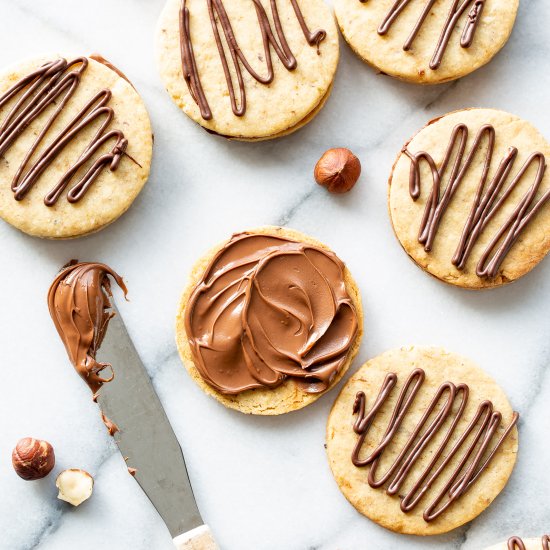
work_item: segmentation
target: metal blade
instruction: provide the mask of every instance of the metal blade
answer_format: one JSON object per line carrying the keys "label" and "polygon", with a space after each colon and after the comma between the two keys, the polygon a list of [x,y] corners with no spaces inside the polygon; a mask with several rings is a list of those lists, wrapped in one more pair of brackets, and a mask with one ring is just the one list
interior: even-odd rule
{"label": "metal blade", "polygon": [[103,386],[99,392],[98,402],[104,415],[118,426],[120,431],[115,434],[114,438],[128,466],[136,469],[135,478],[164,520],[172,536],[177,536],[203,524],[192,490],[181,448],[139,356],[128,334],[121,317],[113,301],[113,310],[116,314],[110,321],[100,351],[101,360],[112,364],[114,379]]}

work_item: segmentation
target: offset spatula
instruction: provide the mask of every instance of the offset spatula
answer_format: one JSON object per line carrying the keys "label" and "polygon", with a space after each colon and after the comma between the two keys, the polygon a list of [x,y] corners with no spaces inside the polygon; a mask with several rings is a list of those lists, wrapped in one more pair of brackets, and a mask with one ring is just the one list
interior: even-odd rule
{"label": "offset spatula", "polygon": [[103,386],[99,392],[98,402],[104,415],[118,427],[119,431],[114,434],[114,438],[129,467],[135,468],[135,478],[155,507],[166,524],[178,550],[218,550],[210,530],[203,522],[193,494],[182,451],[164,410],[138,354],[128,334],[118,310],[112,300],[113,311],[117,314],[110,320],[105,337],[98,353],[98,359],[111,364],[115,375],[113,380]]}

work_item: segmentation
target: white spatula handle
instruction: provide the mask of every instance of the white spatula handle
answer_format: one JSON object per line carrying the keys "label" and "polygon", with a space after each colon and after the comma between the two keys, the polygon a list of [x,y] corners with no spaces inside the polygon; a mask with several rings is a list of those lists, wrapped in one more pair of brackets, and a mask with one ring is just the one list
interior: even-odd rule
{"label": "white spatula handle", "polygon": [[210,528],[206,525],[202,525],[177,537],[173,540],[176,550],[220,550],[214,539]]}

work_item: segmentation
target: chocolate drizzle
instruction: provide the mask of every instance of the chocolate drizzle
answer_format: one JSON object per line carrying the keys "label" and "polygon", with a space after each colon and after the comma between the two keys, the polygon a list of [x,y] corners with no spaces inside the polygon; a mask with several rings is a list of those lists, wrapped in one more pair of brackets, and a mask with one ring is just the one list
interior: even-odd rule
{"label": "chocolate drizzle", "polygon": [[[448,381],[441,385],[393,463],[386,472],[377,479],[378,466],[386,448],[392,443],[425,379],[425,372],[419,367],[411,372],[400,393],[381,441],[367,457],[360,458],[361,450],[376,416],[388,399],[397,383],[397,374],[391,373],[387,374],[380,391],[370,411],[366,412],[366,397],[364,392],[358,391],[352,412],[357,415],[353,429],[359,436],[351,457],[352,463],[358,467],[369,466],[368,481],[370,487],[379,488],[387,484],[386,494],[401,496],[401,511],[410,512],[427,494],[433,485],[439,482],[451,461],[458,457],[458,464],[449,474],[441,489],[430,497],[431,501],[423,511],[423,517],[426,523],[436,519],[467,491],[482,474],[517,422],[519,415],[514,412],[512,420],[495,444],[491,445],[502,419],[501,413],[493,409],[493,404],[487,400],[480,403],[476,413],[463,432],[450,447],[450,442],[462,417],[469,399],[469,387],[465,384],[456,385]],[[412,470],[422,456],[429,457],[429,462],[414,481],[410,479]],[[414,485],[403,496],[400,491],[405,483]],[[438,447],[429,446],[434,439],[438,439]],[[449,428],[442,428],[446,422]]]}
{"label": "chocolate drizzle", "polygon": [[[452,199],[473,163],[475,156],[482,148],[484,137],[488,143],[480,182],[478,186],[471,210],[463,229],[460,241],[451,262],[460,270],[463,270],[470,254],[480,235],[522,179],[531,165],[537,165],[537,172],[532,184],[522,197],[513,212],[496,233],[481,256],[476,267],[476,274],[483,278],[492,278],[496,276],[503,261],[525,227],[531,221],[550,198],[550,190],[546,191],[537,201],[535,199],[546,170],[545,156],[539,152],[531,154],[509,184],[505,186],[518,154],[516,147],[510,147],[489,184],[486,184],[494,152],[495,142],[495,128],[491,125],[482,126],[476,136],[469,153],[465,156],[467,142],[469,131],[465,124],[458,124],[453,130],[443,161],[438,167],[432,156],[426,152],[411,153],[406,147],[403,151],[411,161],[409,184],[409,191],[413,200],[417,200],[420,195],[421,178],[420,173],[420,163],[423,159],[431,170],[433,185],[427,201],[420,227],[418,241],[423,245],[426,252],[430,252],[441,221]],[[442,182],[455,150],[457,150],[456,159],[452,167],[446,188],[442,191]]]}
{"label": "chocolate drizzle", "polygon": [[[525,544],[521,538],[517,537],[512,537],[507,541],[508,550],[526,550]],[[550,536],[546,535],[542,537],[542,550],[550,550]]]}
{"label": "chocolate drizzle", "polygon": [[[274,75],[271,46],[287,70],[291,71],[297,68],[297,61],[287,42],[277,8],[277,0],[270,0],[271,9],[275,30],[273,30],[267,13],[260,0],[251,0],[255,8],[262,36],[267,74],[263,76],[253,69],[239,46],[222,0],[206,0],[214,36],[220,57],[230,97],[232,111],[237,116],[243,116],[246,111],[246,93],[242,71],[243,67],[255,80],[262,84],[268,84],[273,81]],[[191,95],[200,108],[202,118],[206,120],[212,119],[212,114],[201,83],[192,44],[190,28],[190,14],[186,4],[186,0],[182,0],[179,14],[181,55],[183,75]],[[310,46],[316,46],[319,55],[320,43],[326,38],[326,30],[310,31],[296,0],[290,0],[306,40]],[[239,101],[237,102],[234,84],[218,26],[221,26],[237,77],[239,89]]]}
{"label": "chocolate drizzle", "polygon": [[[460,43],[462,48],[470,48],[484,8],[485,0],[452,0],[451,6],[441,33],[435,48],[429,67],[434,71],[439,68],[453,32],[464,12],[469,8],[466,23],[462,31]],[[380,36],[387,34],[394,22],[405,8],[410,4],[411,0],[396,0],[392,6],[377,31]],[[436,0],[427,0],[425,5],[418,19],[403,46],[403,51],[409,51],[422,26],[428,17]],[[363,3],[368,0],[359,0]]]}
{"label": "chocolate drizzle", "polygon": [[[85,168],[84,173],[67,193],[67,200],[74,204],[83,197],[103,170],[108,167],[112,171],[116,170],[128,146],[128,142],[120,130],[106,131],[114,116],[113,108],[107,106],[113,93],[107,89],[100,90],[57,135],[42,150],[38,151],[47,134],[74,94],[88,65],[88,58],[82,57],[69,62],[64,59],[59,59],[46,63],[16,83],[0,97],[0,107],[20,96],[0,125],[0,155],[5,154],[30,125],[49,108],[53,110],[18,168],[11,185],[15,200],[22,200],[42,175],[67,147],[85,129],[100,121],[100,126],[77,160],[66,172],[44,199],[45,206],[53,206],[80,171]],[[99,151],[108,141],[114,141],[113,149],[98,156]]]}
{"label": "chocolate drizzle", "polygon": [[191,294],[185,310],[185,326],[195,365],[205,381],[217,390],[226,394],[237,394],[250,388],[275,388],[290,378],[306,393],[317,393],[325,390],[346,362],[358,330],[357,312],[345,286],[343,263],[331,252],[315,246],[272,235],[244,233],[233,237],[215,256]]}

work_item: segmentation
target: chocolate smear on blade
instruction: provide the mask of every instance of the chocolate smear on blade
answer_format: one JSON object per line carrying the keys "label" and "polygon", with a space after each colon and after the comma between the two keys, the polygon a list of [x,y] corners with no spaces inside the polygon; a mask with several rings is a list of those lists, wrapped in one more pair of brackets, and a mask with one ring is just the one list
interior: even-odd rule
{"label": "chocolate smear on blade", "polygon": [[[48,305],[50,314],[71,362],[78,373],[87,384],[93,395],[92,400],[97,401],[98,393],[103,385],[113,380],[114,372],[110,364],[96,361],[96,356],[105,335],[109,321],[115,314],[111,310],[111,300],[112,294],[110,278],[112,277],[127,297],[127,289],[123,280],[117,273],[105,264],[90,262],[79,263],[74,260],[63,268],[53,282],[48,293]],[[102,414],[102,418],[111,436],[119,431],[118,426]],[[109,374],[104,374],[107,369]]]}

